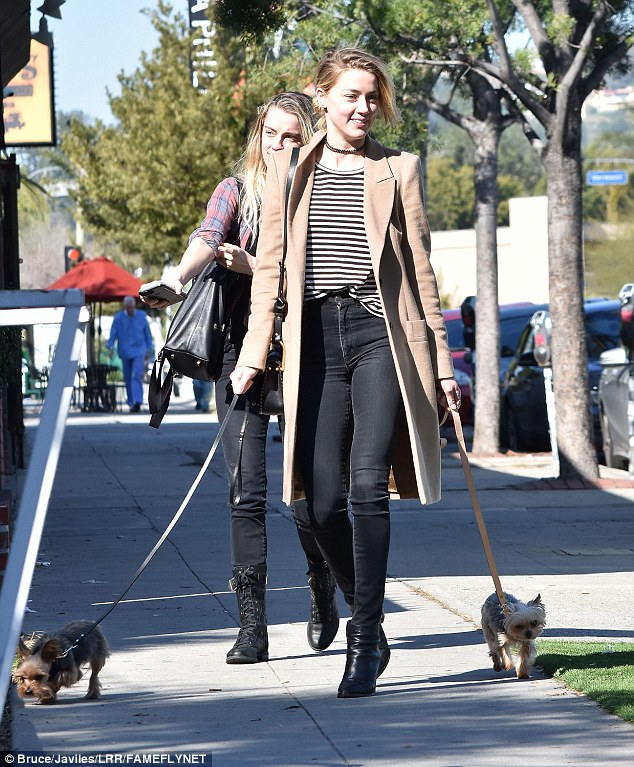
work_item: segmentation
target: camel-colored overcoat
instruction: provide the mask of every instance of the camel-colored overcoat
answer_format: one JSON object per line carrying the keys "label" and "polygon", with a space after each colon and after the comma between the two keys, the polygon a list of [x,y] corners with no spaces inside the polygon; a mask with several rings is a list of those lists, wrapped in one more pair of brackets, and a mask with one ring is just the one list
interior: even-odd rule
{"label": "camel-colored overcoat", "polygon": [[[440,500],[440,442],[436,398],[436,379],[453,377],[453,366],[440,305],[436,279],[430,261],[430,235],[423,204],[422,172],[418,158],[412,154],[387,148],[368,137],[364,167],[364,217],[373,270],[381,299],[404,405],[404,419],[399,429],[394,453],[390,491],[395,498],[419,498],[423,504]],[[318,132],[310,143],[301,149],[289,200],[286,268],[288,311],[283,327],[283,335],[286,351],[284,381],[285,418],[283,499],[289,505],[303,496],[302,481],[294,461],[296,432],[301,426],[296,419],[300,363],[302,310],[303,306],[308,214],[314,176],[315,152],[326,133]],[[273,309],[278,287],[282,240],[286,175],[290,160],[290,150],[272,153],[267,175],[255,271],[252,287],[249,327],[237,364],[263,370],[273,328]]]}

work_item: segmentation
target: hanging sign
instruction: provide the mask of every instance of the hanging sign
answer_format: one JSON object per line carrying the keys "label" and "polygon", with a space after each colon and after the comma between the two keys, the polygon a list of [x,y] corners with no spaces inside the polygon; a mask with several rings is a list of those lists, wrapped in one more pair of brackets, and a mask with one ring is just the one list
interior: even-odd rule
{"label": "hanging sign", "polygon": [[210,79],[214,77],[216,64],[213,48],[213,39],[215,35],[215,27],[209,19],[207,13],[209,5],[209,0],[189,0],[189,14],[190,28],[194,34],[190,59],[190,66],[193,86],[197,89],[205,92]]}
{"label": "hanging sign", "polygon": [[53,83],[52,48],[32,38],[30,46],[30,61],[8,84],[6,90],[9,94],[3,100],[4,114],[5,142],[7,146],[17,147],[50,146],[56,144],[55,118]]}

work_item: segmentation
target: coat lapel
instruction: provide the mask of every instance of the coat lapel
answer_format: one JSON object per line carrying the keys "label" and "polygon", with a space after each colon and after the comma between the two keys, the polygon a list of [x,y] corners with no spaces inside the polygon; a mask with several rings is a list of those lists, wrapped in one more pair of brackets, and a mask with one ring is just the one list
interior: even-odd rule
{"label": "coat lapel", "polygon": [[382,146],[368,136],[366,148],[364,191],[364,213],[367,238],[375,275],[379,274],[380,259],[384,249],[386,235],[393,207],[396,184],[393,173]]}
{"label": "coat lapel", "polygon": [[308,222],[308,212],[312,190],[314,174],[314,153],[316,148],[325,137],[325,132],[318,132],[309,143],[301,149],[295,176],[290,194],[288,224],[288,258],[294,262],[295,267],[292,271],[296,281],[295,289],[303,291]]}

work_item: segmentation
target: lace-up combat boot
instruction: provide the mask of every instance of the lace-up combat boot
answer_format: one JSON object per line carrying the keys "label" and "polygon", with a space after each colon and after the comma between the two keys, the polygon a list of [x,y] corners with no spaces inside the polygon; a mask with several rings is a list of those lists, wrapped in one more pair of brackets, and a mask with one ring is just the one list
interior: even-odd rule
{"label": "lace-up combat boot", "polygon": [[233,577],[229,582],[229,586],[236,593],[240,616],[240,628],[237,639],[231,650],[227,653],[226,660],[227,664],[250,664],[269,660],[265,602],[266,576],[266,564],[257,566],[237,567],[233,569]]}
{"label": "lace-up combat boot", "polygon": [[320,565],[309,564],[308,579],[311,595],[311,608],[307,628],[308,643],[313,650],[320,651],[327,649],[335,638],[339,625],[339,616],[336,597],[336,582],[328,566],[325,562]]}

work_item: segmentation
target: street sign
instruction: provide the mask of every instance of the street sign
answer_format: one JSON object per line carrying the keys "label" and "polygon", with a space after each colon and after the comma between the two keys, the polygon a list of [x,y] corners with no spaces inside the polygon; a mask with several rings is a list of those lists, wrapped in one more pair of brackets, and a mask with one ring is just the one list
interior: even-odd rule
{"label": "street sign", "polygon": [[625,170],[595,170],[586,172],[586,181],[588,185],[594,185],[598,186],[605,185],[626,185],[628,182],[628,172]]}

